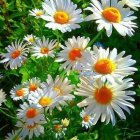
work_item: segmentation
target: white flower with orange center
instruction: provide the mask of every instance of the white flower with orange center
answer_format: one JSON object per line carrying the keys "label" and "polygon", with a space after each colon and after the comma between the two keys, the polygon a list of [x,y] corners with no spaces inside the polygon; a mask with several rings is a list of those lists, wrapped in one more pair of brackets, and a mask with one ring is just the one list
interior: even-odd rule
{"label": "white flower with orange center", "polygon": [[6,46],[7,53],[4,53],[0,55],[4,58],[1,62],[0,60],[1,63],[6,63],[6,69],[9,65],[11,69],[16,69],[22,65],[26,59],[27,55],[29,51],[29,48],[25,46],[27,46],[27,44],[24,44],[23,41],[19,42],[21,41],[16,41],[14,44],[12,41],[11,46],[10,44],[7,48]]}
{"label": "white flower with orange center", "polygon": [[39,89],[34,92],[31,93],[33,94],[30,94],[28,99],[31,104],[33,103],[37,105],[37,106],[42,108],[45,107],[48,109],[52,109],[57,106],[62,99],[62,97],[58,97],[56,92],[53,91],[53,90],[46,88],[42,88],[44,89]]}
{"label": "white flower with orange center", "polygon": [[29,46],[30,45],[34,44],[37,39],[37,37],[31,34],[32,35],[28,35],[24,36],[24,40],[28,42]]}
{"label": "white flower with orange center", "polygon": [[18,111],[17,115],[18,119],[22,120],[23,121],[27,124],[29,125],[33,125],[34,123],[38,123],[40,121],[45,121],[45,117],[42,110],[40,109],[42,108],[36,107],[38,106],[34,104],[30,104],[30,105],[24,102],[21,106],[20,104],[20,109],[18,109]]}
{"label": "white flower with orange center", "polygon": [[85,127],[86,129],[90,128],[93,124],[94,120],[94,118],[89,115],[83,110],[82,111],[80,114],[80,116],[81,116],[83,120],[82,121],[82,127]]}
{"label": "white flower with orange center", "polygon": [[26,82],[24,83],[24,87],[27,89],[28,93],[35,92],[36,90],[41,88],[41,82],[39,78],[35,77],[31,79],[30,79]]}
{"label": "white flower with orange center", "polygon": [[34,9],[29,11],[29,15],[33,16],[38,19],[39,17],[40,19],[43,14],[44,16],[44,11],[40,9],[35,9],[37,8]]}
{"label": "white flower with orange center", "polygon": [[63,49],[60,53],[59,51],[58,58],[55,60],[58,62],[64,62],[61,66],[61,68],[67,69],[65,70],[67,71],[69,72],[71,69],[74,70],[79,70],[84,59],[84,61],[89,58],[88,57],[89,50],[86,49],[87,46],[90,40],[91,39],[83,37],[79,37],[75,38],[73,35],[73,37],[68,39],[69,40],[65,42],[65,46],[61,45],[62,50]]}
{"label": "white flower with orange center", "polygon": [[42,134],[44,134],[44,127],[42,125],[46,123],[46,121],[41,121],[41,120],[37,123],[35,123],[32,125],[27,124],[20,121],[17,122],[16,126],[20,128],[21,130],[20,134],[18,135],[24,139],[28,137],[28,139],[32,139],[34,136],[37,137],[38,137]]}
{"label": "white flower with orange center", "polygon": [[64,33],[68,31],[70,32],[71,31],[77,28],[80,28],[79,22],[80,24],[83,21],[81,11],[82,13],[81,9],[77,9],[77,5],[72,2],[69,0],[46,0],[42,5],[43,8],[45,12],[46,13],[42,16],[40,17],[42,18],[48,22],[45,26],[49,28],[54,30],[57,29]]}
{"label": "white flower with orange center", "polygon": [[105,83],[99,79],[99,80],[94,81],[94,78],[86,78],[84,77],[80,79],[81,81],[81,82],[78,86],[77,91],[75,94],[79,96],[83,96],[88,97],[78,104],[79,107],[83,107],[87,106],[84,111],[88,114],[92,116],[94,119],[93,125],[95,125],[101,116],[101,122],[105,122],[105,120],[107,125],[110,121],[111,119],[112,124],[115,125],[116,121],[114,112],[116,112],[121,119],[126,119],[126,117],[123,111],[124,110],[130,114],[130,112],[129,107],[133,109],[134,109],[134,106],[128,101],[134,101],[134,100],[131,96],[131,95],[135,95],[135,92],[133,91],[127,91],[126,89],[133,87],[134,83],[133,84],[132,79],[124,79],[122,84],[121,85],[116,83],[112,84],[108,82]]}
{"label": "white flower with orange center", "polygon": [[116,82],[122,82],[122,78],[126,76],[134,74],[135,71],[137,71],[137,69],[131,66],[137,62],[135,60],[131,59],[132,56],[130,55],[123,57],[125,53],[124,51],[118,54],[117,53],[117,49],[115,48],[111,51],[109,51],[109,48],[106,50],[100,47],[100,48],[95,47],[97,46],[93,46],[93,50],[94,54],[91,54],[88,59],[88,61],[85,61],[83,64],[83,72],[90,72],[92,76],[94,76],[95,79],[101,78],[104,82],[107,80],[111,82],[111,83]]}
{"label": "white flower with orange center", "polygon": [[5,100],[6,100],[6,96],[5,92],[1,89],[0,90],[0,107]]}
{"label": "white flower with orange center", "polygon": [[28,90],[26,88],[25,89],[23,85],[18,85],[14,86],[10,92],[11,96],[12,99],[16,101],[18,100],[25,99],[26,98],[28,94]]}
{"label": "white flower with orange center", "polygon": [[114,27],[118,32],[120,34],[123,36],[129,35],[127,36],[132,36],[134,32],[134,29],[132,28],[137,28],[137,27],[136,23],[132,22],[138,17],[132,15],[135,13],[128,8],[124,8],[124,4],[120,2],[117,1],[119,0],[101,0],[101,4],[98,0],[91,0],[91,6],[93,7],[88,7],[84,10],[88,10],[94,13],[86,17],[86,21],[95,20],[97,21],[95,22],[99,24],[97,28],[98,31],[102,30],[104,27],[106,30],[106,32],[108,37],[111,36],[112,32],[112,28]]}
{"label": "white flower with orange center", "polygon": [[6,135],[5,140],[24,140],[19,136],[18,135],[19,131],[18,130],[14,131],[12,129],[12,132],[7,134],[7,137]]}
{"label": "white flower with orange center", "polygon": [[42,40],[40,40],[40,39],[36,41],[36,42],[32,48],[32,56],[35,56],[36,58],[45,57],[49,57],[47,56],[54,57],[53,51],[54,49],[58,44],[56,41],[57,40],[52,40],[46,39],[44,36]]}
{"label": "white flower with orange center", "polygon": [[[138,11],[138,9],[140,6],[140,0],[122,0],[122,4],[123,3],[133,9],[137,11]],[[137,7],[138,7],[138,8],[137,9]]]}
{"label": "white flower with orange center", "polygon": [[47,82],[45,82],[41,85],[45,88],[49,88],[48,87],[52,89],[54,91],[55,91],[58,97],[63,97],[61,101],[60,101],[58,106],[56,106],[60,111],[61,109],[60,105],[62,106],[67,105],[66,101],[70,101],[74,98],[76,97],[70,93],[73,91],[73,85],[70,85],[70,80],[69,82],[68,78],[65,78],[65,79],[61,77],[58,75],[56,77],[54,81],[53,79],[50,74],[49,76],[48,74],[48,77],[46,81]]}

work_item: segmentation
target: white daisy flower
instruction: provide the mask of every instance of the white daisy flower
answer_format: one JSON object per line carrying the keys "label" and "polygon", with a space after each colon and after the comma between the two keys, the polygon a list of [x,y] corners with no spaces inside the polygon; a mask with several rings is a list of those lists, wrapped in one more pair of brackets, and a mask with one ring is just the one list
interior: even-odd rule
{"label": "white daisy flower", "polygon": [[13,131],[12,129],[12,132],[7,134],[7,137],[6,135],[5,140],[16,140],[14,139],[19,140],[24,140],[22,138],[18,136],[19,131],[18,133],[18,131]]}
{"label": "white daisy flower", "polygon": [[10,65],[11,70],[12,69],[16,69],[22,65],[25,61],[27,56],[27,54],[29,50],[26,46],[28,44],[24,44],[23,41],[19,42],[21,41],[16,41],[14,44],[12,41],[11,46],[10,44],[7,48],[6,46],[7,53],[4,53],[0,55],[4,58],[1,62],[2,63],[7,63],[6,66],[7,67]]}
{"label": "white daisy flower", "polygon": [[45,25],[45,26],[49,28],[54,30],[57,29],[64,33],[68,31],[70,32],[75,29],[80,27],[79,23],[81,23],[83,21],[81,11],[82,13],[81,9],[77,9],[77,5],[72,2],[70,1],[72,0],[46,0],[42,5],[43,8],[45,12],[46,13],[42,16],[40,17],[49,22]]}
{"label": "white daisy flower", "polygon": [[83,70],[84,72],[88,72],[92,73],[90,75],[94,76],[95,80],[99,78],[105,82],[107,80],[111,82],[111,83],[116,82],[122,82],[122,78],[126,76],[134,74],[135,71],[137,71],[137,69],[131,66],[137,62],[135,60],[131,59],[132,56],[130,55],[123,57],[125,53],[124,51],[118,54],[117,53],[117,49],[115,48],[111,51],[109,51],[109,48],[106,50],[100,47],[100,48],[95,47],[97,46],[93,46],[93,50],[94,54],[92,54],[89,56],[88,57],[88,61],[85,61],[83,64]]}
{"label": "white daisy flower", "polygon": [[49,57],[54,57],[53,50],[57,45],[58,43],[57,44],[56,40],[53,40],[49,41],[49,39],[45,39],[45,38],[44,36],[42,42],[41,40],[37,40],[33,47],[32,48],[32,54],[33,52],[32,56],[34,56],[38,58],[42,57],[46,56],[44,57],[51,56]]}
{"label": "white daisy flower", "polygon": [[24,85],[17,85],[15,86],[14,86],[10,92],[11,96],[12,99],[16,101],[18,100],[25,99],[28,93],[28,90],[27,89],[22,86]]}
{"label": "white daisy flower", "polygon": [[138,11],[138,8],[136,7],[140,7],[140,0],[122,0],[122,4],[123,3],[133,9],[137,11]]}
{"label": "white daisy flower", "polygon": [[58,58],[55,60],[58,62],[64,62],[61,66],[61,68],[67,69],[65,70],[69,72],[71,69],[74,70],[79,70],[79,68],[80,68],[83,61],[84,60],[86,60],[88,56],[89,51],[86,48],[90,40],[91,39],[83,37],[79,37],[75,38],[73,35],[73,37],[68,39],[69,40],[65,42],[65,46],[61,45],[62,50],[63,49],[60,53],[59,51]]}
{"label": "white daisy flower", "polygon": [[85,127],[86,129],[90,128],[93,124],[94,120],[94,118],[89,115],[83,110],[82,111],[80,114],[80,116],[81,116],[83,120],[82,123],[82,127]]}
{"label": "white daisy flower", "polygon": [[6,101],[6,97],[5,93],[1,88],[0,90],[0,105],[1,107],[2,103]]}
{"label": "white daisy flower", "polygon": [[44,128],[45,127],[41,126],[47,122],[41,121],[37,122],[39,123],[34,123],[33,125],[29,125],[24,123],[20,121],[18,121],[16,125],[18,127],[22,129],[19,135],[21,137],[24,139],[25,138],[28,136],[29,139],[31,139],[35,136],[36,137],[38,137],[42,134],[44,134]]}
{"label": "white daisy flower", "polygon": [[25,89],[28,89],[26,90],[27,92],[28,93],[32,92],[36,91],[36,90],[41,88],[41,82],[39,78],[35,77],[31,79],[30,79],[26,82],[24,84]]}
{"label": "white daisy flower", "polygon": [[33,92],[31,92],[33,93],[29,95],[29,99],[28,97],[30,103],[34,103],[35,104],[39,107],[47,107],[47,109],[52,109],[58,105],[60,100],[62,100],[62,96],[61,98],[57,96],[57,93],[50,89],[44,88],[43,89],[39,89]]}
{"label": "white daisy flower", "polygon": [[74,98],[76,97],[70,93],[73,91],[73,87],[74,86],[70,85],[70,80],[69,82],[68,78],[66,78],[64,79],[57,75],[54,81],[53,79],[50,74],[49,76],[48,74],[48,80],[47,78],[46,83],[44,82],[42,86],[45,88],[46,86],[46,88],[49,87],[56,92],[57,96],[62,97],[63,97],[59,104],[57,107],[60,111],[61,109],[61,107],[59,105],[63,105],[61,106],[67,105],[66,101],[69,101],[73,99]]}
{"label": "white daisy flower", "polygon": [[123,36],[127,36],[125,35],[132,36],[134,31],[134,29],[132,29],[137,27],[136,23],[132,22],[138,17],[132,15],[135,13],[128,8],[124,8],[124,4],[120,2],[117,1],[119,0],[101,0],[101,4],[98,0],[91,0],[91,7],[88,7],[84,10],[89,10],[94,13],[90,15],[86,18],[86,21],[95,20],[97,21],[95,22],[99,24],[97,28],[98,31],[102,30],[104,27],[106,30],[106,32],[108,37],[111,36],[112,32],[112,28],[114,27],[118,32],[120,34]]}
{"label": "white daisy flower", "polygon": [[44,11],[40,9],[35,9],[37,8],[33,9],[29,11],[29,15],[33,16],[38,19],[39,17],[40,19],[43,14],[44,16]]}
{"label": "white daisy flower", "polygon": [[31,34],[32,35],[28,35],[24,36],[24,40],[28,42],[29,46],[30,45],[34,44],[37,39],[37,37]]}
{"label": "white daisy flower", "polygon": [[116,121],[114,112],[116,112],[119,116],[122,119],[126,119],[126,117],[123,111],[124,110],[128,112],[130,115],[130,111],[128,107],[134,109],[134,106],[128,101],[134,101],[134,100],[131,96],[131,95],[135,95],[135,92],[133,91],[126,91],[126,89],[133,87],[133,84],[132,79],[124,79],[122,84],[121,85],[116,83],[112,84],[111,84],[108,82],[105,83],[100,80],[95,81],[91,78],[80,78],[81,82],[78,86],[77,92],[75,94],[79,96],[83,96],[88,97],[78,104],[79,107],[83,107],[87,106],[87,108],[85,108],[85,112],[90,115],[93,116],[94,120],[93,125],[95,125],[101,116],[101,122],[105,122],[105,120],[107,125],[110,121],[111,119],[112,124],[115,125]]}
{"label": "white daisy flower", "polygon": [[25,123],[29,125],[33,125],[34,123],[38,123],[40,121],[45,121],[45,117],[42,111],[39,107],[36,107],[38,106],[34,104],[30,104],[30,105],[24,102],[21,106],[20,104],[20,109],[18,109],[18,113],[17,115],[18,119],[20,119],[25,122]]}

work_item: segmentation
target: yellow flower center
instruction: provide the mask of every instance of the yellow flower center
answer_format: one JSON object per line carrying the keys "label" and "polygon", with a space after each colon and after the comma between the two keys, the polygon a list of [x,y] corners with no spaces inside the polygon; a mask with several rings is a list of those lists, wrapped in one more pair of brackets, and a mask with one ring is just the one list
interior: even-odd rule
{"label": "yellow flower center", "polygon": [[69,58],[71,61],[75,61],[77,57],[78,58],[81,58],[82,57],[81,50],[82,49],[77,48],[72,49],[69,53]]}
{"label": "yellow flower center", "polygon": [[59,94],[57,95],[62,95],[63,93],[61,89],[59,87],[55,86],[53,89]]}
{"label": "yellow flower center", "polygon": [[42,97],[41,99],[40,97],[39,104],[43,107],[50,105],[52,103],[52,99],[48,97]]}
{"label": "yellow flower center", "polygon": [[29,42],[34,43],[34,39],[35,38],[31,37],[29,38]]}
{"label": "yellow flower center", "polygon": [[112,100],[112,91],[108,88],[105,86],[101,87],[101,88],[96,90],[94,96],[95,100],[100,104],[101,104],[105,105],[110,103]]}
{"label": "yellow flower center", "polygon": [[44,14],[44,12],[42,11],[38,11],[37,13],[36,11],[36,16],[40,16]]}
{"label": "yellow flower center", "polygon": [[60,24],[64,24],[68,23],[69,19],[69,15],[65,12],[61,11],[59,11],[55,13],[54,18],[55,22]]}
{"label": "yellow flower center", "polygon": [[37,114],[37,110],[35,108],[31,108],[27,110],[26,115],[27,118],[34,118]]}
{"label": "yellow flower center", "polygon": [[90,118],[88,115],[85,115],[83,118],[84,122],[88,122]]}
{"label": "yellow flower center", "polygon": [[22,89],[20,89],[16,91],[16,96],[20,96],[19,97],[24,95],[24,90]]}
{"label": "yellow flower center", "polygon": [[37,127],[37,124],[35,123],[32,125],[27,125],[28,130],[29,129],[33,129]]}
{"label": "yellow flower center", "polygon": [[16,59],[18,57],[20,57],[18,56],[22,53],[18,50],[16,50],[11,53],[11,58]]}
{"label": "yellow flower center", "polygon": [[48,48],[44,47],[43,46],[40,50],[40,53],[44,54],[48,54],[49,50]]}
{"label": "yellow flower center", "polygon": [[106,20],[110,22],[119,23],[121,20],[121,13],[120,12],[117,8],[111,7],[107,8],[105,8],[102,13],[102,15]]}
{"label": "yellow flower center", "polygon": [[36,84],[30,84],[29,87],[29,91],[34,91],[38,88]]}
{"label": "yellow flower center", "polygon": [[61,125],[54,125],[54,130],[58,132],[59,131],[61,130]]}
{"label": "yellow flower center", "polygon": [[114,62],[108,59],[101,59],[97,61],[94,66],[95,71],[101,74],[111,74],[116,68],[116,66]]}

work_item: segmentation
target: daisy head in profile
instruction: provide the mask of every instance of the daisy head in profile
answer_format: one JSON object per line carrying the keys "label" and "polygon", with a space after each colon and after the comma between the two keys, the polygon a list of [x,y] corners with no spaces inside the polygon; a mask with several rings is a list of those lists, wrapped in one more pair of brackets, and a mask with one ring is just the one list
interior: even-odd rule
{"label": "daisy head in profile", "polygon": [[101,0],[101,4],[98,0],[91,0],[91,7],[88,7],[84,10],[88,10],[92,12],[92,14],[86,17],[85,21],[95,20],[98,25],[97,30],[99,31],[105,28],[107,36],[111,36],[112,32],[112,28],[114,27],[120,35],[124,36],[129,35],[127,36],[132,36],[134,32],[134,28],[138,27],[137,26],[135,22],[133,22],[137,17],[132,14],[135,13],[128,8],[124,8],[124,4],[122,2],[118,2],[118,0]]}
{"label": "daisy head in profile", "polygon": [[64,33],[68,31],[70,32],[71,31],[77,28],[80,28],[79,22],[80,24],[83,20],[82,19],[81,9],[77,9],[77,5],[75,4],[70,0],[46,0],[42,5],[43,9],[45,12],[46,13],[42,16],[40,17],[47,21],[47,24],[45,26],[49,28],[54,30],[57,29]]}
{"label": "daisy head in profile", "polygon": [[1,89],[0,90],[0,105],[1,107],[2,103],[6,101],[6,96],[5,92]]}
{"label": "daisy head in profile", "polygon": [[28,44],[30,45],[34,44],[37,39],[37,37],[32,34],[30,35],[28,35],[24,36],[24,40],[27,41]]}
{"label": "daisy head in profile", "polygon": [[41,40],[42,39],[38,39],[32,48],[32,56],[35,56],[37,58],[46,57],[51,56],[49,57],[54,57],[55,56],[54,53],[54,48],[59,44],[55,41],[57,40],[52,40],[46,39],[43,35],[43,39]]}
{"label": "daisy head in profile", "polygon": [[11,69],[16,69],[21,66],[22,66],[22,65],[25,61],[28,53],[29,51],[29,47],[28,49],[27,44],[24,44],[23,41],[17,41],[13,43],[12,41],[11,45],[7,45],[9,46],[5,48],[7,51],[7,53],[5,53],[1,54],[1,55],[3,59],[3,60],[0,61],[2,63],[6,63],[6,69],[9,65]]}
{"label": "daisy head in profile", "polygon": [[40,19],[43,14],[44,16],[44,11],[40,9],[35,9],[37,8],[33,9],[29,11],[29,15],[33,16],[38,19],[39,17]]}
{"label": "daisy head in profile", "polygon": [[18,135],[19,131],[17,129],[16,131],[12,130],[12,132],[7,134],[7,137],[6,135],[5,140],[12,140],[16,138],[16,140],[22,140],[24,139],[19,136]]}
{"label": "daisy head in profile", "polygon": [[90,40],[89,38],[81,37],[78,36],[77,38],[73,36],[74,37],[67,39],[69,40],[65,42],[65,46],[61,45],[61,47],[63,50],[59,53],[57,58],[56,61],[59,62],[63,62],[63,65],[62,63],[61,68],[63,68],[67,70],[65,71],[75,70],[79,70],[83,61],[83,60],[87,60],[89,52],[90,51],[86,48]]}
{"label": "daisy head in profile", "polygon": [[93,125],[95,125],[99,119],[100,118],[101,118],[101,122],[106,122],[107,125],[110,121],[111,121],[114,126],[116,122],[115,116],[115,112],[121,119],[126,119],[126,117],[124,113],[124,111],[128,112],[130,114],[130,108],[134,109],[134,107],[132,103],[129,102],[133,101],[131,102],[136,101],[131,96],[135,95],[135,92],[127,89],[133,87],[134,83],[132,80],[133,79],[124,79],[122,84],[121,85],[117,83],[112,84],[109,82],[104,82],[99,79],[95,81],[94,80],[93,78],[86,78],[84,77],[80,79],[82,81],[81,82],[78,86],[77,91],[75,94],[79,96],[84,96],[85,98],[84,100],[79,103],[78,104],[79,107],[86,107],[84,111],[88,114],[89,114],[94,118]]}
{"label": "daisy head in profile", "polygon": [[102,78],[100,79],[105,82],[106,80],[112,83],[114,82],[118,82],[120,83],[122,82],[122,78],[127,76],[130,75],[134,74],[135,71],[137,71],[137,68],[131,66],[137,62],[135,60],[131,59],[132,56],[130,55],[123,57],[125,53],[125,51],[119,53],[118,55],[117,50],[115,47],[112,51],[109,51],[109,47],[108,49],[104,49],[101,47],[97,48],[97,46],[93,46],[93,55],[92,52],[88,59],[88,61],[85,61],[83,64],[83,68],[82,68],[84,72],[88,72],[91,74],[88,76],[93,76],[95,80],[96,79]]}

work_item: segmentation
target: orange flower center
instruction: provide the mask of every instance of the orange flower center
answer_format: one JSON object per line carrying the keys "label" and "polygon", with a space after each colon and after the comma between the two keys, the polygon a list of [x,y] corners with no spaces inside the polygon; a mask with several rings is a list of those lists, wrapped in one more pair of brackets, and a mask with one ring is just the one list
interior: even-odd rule
{"label": "orange flower center", "polygon": [[56,131],[60,131],[61,127],[60,125],[54,125],[54,130]]}
{"label": "orange flower center", "polygon": [[112,100],[112,91],[108,88],[105,86],[101,87],[101,88],[96,90],[95,93],[94,97],[97,102],[101,104],[105,105],[111,102]]}
{"label": "orange flower center", "polygon": [[72,49],[69,53],[69,58],[71,61],[75,61],[77,57],[78,58],[81,58],[82,57],[81,50],[82,49],[77,48]]}
{"label": "orange flower center", "polygon": [[16,50],[11,53],[11,58],[16,59],[18,57],[20,57],[18,56],[22,53],[18,50]]}
{"label": "orange flower center", "polygon": [[89,121],[90,117],[87,115],[86,114],[83,118],[84,121],[87,122]]}
{"label": "orange flower center", "polygon": [[114,62],[108,59],[101,59],[97,61],[94,66],[95,71],[102,74],[111,74],[116,68],[116,66]]}
{"label": "orange flower center", "polygon": [[67,13],[62,11],[59,11],[55,13],[54,18],[55,22],[60,24],[64,24],[68,23],[69,19],[69,17]]}
{"label": "orange flower center", "polygon": [[121,20],[121,13],[120,12],[117,8],[111,7],[107,8],[105,8],[102,13],[102,15],[106,20],[110,22],[119,23]]}
{"label": "orange flower center", "polygon": [[37,85],[35,84],[30,84],[29,87],[29,91],[35,91],[37,89]]}
{"label": "orange flower center", "polygon": [[48,54],[49,50],[48,48],[44,47],[43,46],[40,50],[40,53],[44,54]]}
{"label": "orange flower center", "polygon": [[16,96],[20,96],[19,97],[24,95],[24,90],[22,89],[20,89],[16,91]]}
{"label": "orange flower center", "polygon": [[52,103],[52,99],[48,97],[42,97],[41,99],[40,97],[39,104],[43,107],[50,105]]}
{"label": "orange flower center", "polygon": [[37,114],[37,110],[35,108],[31,108],[27,110],[26,115],[27,118],[34,118]]}
{"label": "orange flower center", "polygon": [[36,11],[36,16],[40,16],[44,14],[44,12],[42,11],[38,11],[37,13]]}

